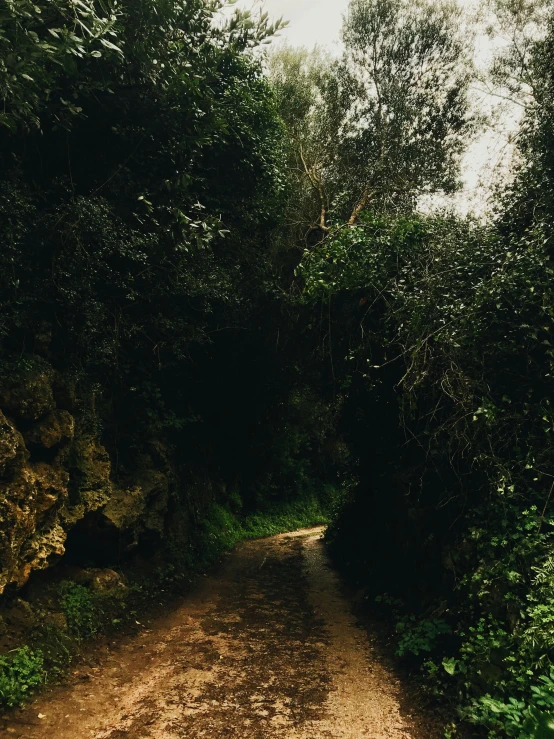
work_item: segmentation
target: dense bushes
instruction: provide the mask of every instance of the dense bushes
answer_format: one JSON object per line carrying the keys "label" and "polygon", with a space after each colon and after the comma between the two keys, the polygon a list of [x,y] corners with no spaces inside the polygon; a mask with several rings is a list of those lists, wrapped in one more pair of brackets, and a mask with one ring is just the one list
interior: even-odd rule
{"label": "dense bushes", "polygon": [[[551,635],[553,519],[552,480],[553,304],[551,250],[550,174],[544,163],[554,139],[544,142],[549,107],[540,102],[528,124],[524,149],[530,161],[503,200],[506,215],[489,226],[447,215],[425,217],[365,216],[359,227],[337,231],[317,249],[306,254],[299,270],[307,299],[325,300],[335,336],[333,372],[349,390],[344,423],[359,462],[360,483],[355,496],[334,525],[335,550],[358,565],[360,579],[371,582],[375,593],[384,590],[403,598],[408,612],[417,611],[422,630],[438,616],[446,622],[453,635],[422,662],[438,692],[462,695],[462,713],[468,719],[510,736],[550,736],[550,667],[554,658]],[[385,424],[389,432],[384,438],[373,427]]]}
{"label": "dense bushes", "polygon": [[[332,433],[332,414],[280,348],[292,323],[290,304],[283,308],[279,255],[273,240],[288,193],[284,172],[285,132],[274,94],[254,50],[280,27],[219,0],[93,2],[12,0],[0,12],[0,397],[2,450],[0,524],[19,536],[15,546],[8,536],[3,549],[5,580],[20,588],[33,570],[57,564],[62,556],[78,566],[126,566],[138,559],[146,570],[160,567],[168,590],[187,582],[239,539],[325,519],[317,488],[330,475],[337,483],[337,463],[327,461],[324,447]],[[84,585],[67,582],[58,595],[68,630],[51,651],[57,654],[67,642],[94,637],[110,619],[111,609]],[[68,428],[43,444],[30,426],[56,424],[63,417]],[[24,486],[36,471],[48,479],[48,494]],[[33,503],[22,515],[13,501],[21,492]],[[113,503],[115,523],[103,514]],[[25,416],[25,402],[37,405]]]}
{"label": "dense bushes", "polygon": [[[546,673],[553,658],[550,620],[552,581],[550,559],[554,529],[551,504],[552,420],[550,401],[553,370],[550,337],[553,313],[549,243],[542,223],[519,236],[450,217],[407,218],[366,218],[364,224],[342,233],[305,257],[300,269],[307,295],[326,296],[335,326],[335,374],[340,367],[351,396],[345,407],[366,406],[370,427],[354,426],[363,436],[354,440],[361,478],[357,496],[334,526],[337,548],[368,568],[363,577],[372,579],[374,586],[408,599],[409,607],[419,609],[424,625],[432,612],[447,620],[456,638],[449,641],[449,652],[427,661],[424,668],[439,676],[438,684],[455,681],[467,704],[477,705],[484,694],[492,694],[467,714],[494,727],[499,721],[495,700],[535,695],[531,688]],[[387,422],[379,414],[396,414],[392,434],[376,440],[371,426]],[[423,564],[431,576],[423,579],[415,572]],[[352,318],[344,311],[348,293]]]}
{"label": "dense bushes", "polygon": [[[207,341],[207,330],[216,328],[224,310],[229,324],[235,324],[237,307],[245,307],[251,297],[243,292],[244,270],[262,264],[261,253],[251,249],[258,239],[264,240],[279,199],[280,126],[269,89],[256,63],[243,51],[261,30],[237,21],[224,30],[211,23],[219,3],[211,7],[198,3],[153,5],[147,2],[131,10],[122,6],[111,27],[110,37],[126,50],[109,59],[76,55],[69,67],[56,67],[59,86],[78,86],[79,111],[62,131],[50,105],[45,105],[39,129],[23,125],[3,138],[0,156],[2,163],[2,283],[3,333],[17,348],[41,321],[61,326],[54,338],[73,364],[86,362],[88,370],[119,379],[129,370],[121,360],[133,352],[152,358],[151,367],[170,365],[187,355],[190,341]],[[80,78],[100,82],[94,96],[81,89]],[[39,8],[44,26],[50,17]],[[251,142],[247,153],[242,146],[243,138]]]}
{"label": "dense bushes", "polygon": [[[226,2],[132,2],[114,6],[65,2],[29,4],[19,0],[7,5],[0,40],[5,129],[0,142],[0,337],[3,366],[8,374],[13,366],[45,359],[76,386],[79,431],[100,434],[123,479],[132,470],[147,438],[160,437],[168,449],[180,448],[179,465],[199,467],[199,460],[231,488],[249,476],[244,460],[262,439],[260,432],[268,415],[274,418],[264,439],[275,431],[286,446],[281,408],[303,383],[291,371],[283,376],[284,358],[275,348],[279,317],[279,276],[270,242],[285,198],[286,184],[283,174],[284,130],[272,91],[252,50],[280,27],[241,11],[220,15]],[[287,453],[283,450],[278,463],[259,458],[267,482],[253,481],[260,469],[253,470],[240,494],[254,501],[257,487],[280,486],[279,468]],[[12,52],[16,45],[20,56],[16,65]]]}

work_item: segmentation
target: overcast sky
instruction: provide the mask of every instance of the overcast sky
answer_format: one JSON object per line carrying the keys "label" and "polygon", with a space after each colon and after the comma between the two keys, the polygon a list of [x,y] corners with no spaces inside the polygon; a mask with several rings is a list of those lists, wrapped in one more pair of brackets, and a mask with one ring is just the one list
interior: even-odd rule
{"label": "overcast sky", "polygon": [[[264,0],[263,5],[273,18],[282,17],[290,22],[290,26],[281,33],[282,39],[295,46],[301,45],[311,47],[316,44],[325,45],[331,47],[338,44],[343,15],[348,5],[348,0]],[[239,0],[239,5],[247,9],[259,7],[259,3],[252,0]]]}
{"label": "overcast sky", "polygon": [[[282,17],[290,22],[289,27],[281,32],[281,40],[296,46],[301,45],[311,47],[317,44],[331,47],[338,46],[342,22],[342,18],[348,7],[348,0],[238,0],[238,5],[243,8],[250,9],[258,9],[262,6],[268,11],[271,17],[276,18]],[[468,8],[474,8],[479,5],[479,0],[458,0],[459,4]]]}

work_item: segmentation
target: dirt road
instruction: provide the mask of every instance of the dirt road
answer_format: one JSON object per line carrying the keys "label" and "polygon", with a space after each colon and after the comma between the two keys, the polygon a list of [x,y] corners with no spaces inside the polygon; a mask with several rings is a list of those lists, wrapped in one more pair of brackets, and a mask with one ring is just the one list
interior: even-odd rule
{"label": "dirt road", "polygon": [[170,614],[154,622],[151,627],[118,645],[71,687],[61,687],[38,697],[29,708],[10,717],[0,730],[0,736],[24,739],[262,739],[432,739],[440,735],[429,716],[408,715],[401,709],[411,699],[364,631],[356,625],[348,603],[341,594],[338,579],[326,560],[319,529],[244,544],[228,557],[219,574],[210,578]]}

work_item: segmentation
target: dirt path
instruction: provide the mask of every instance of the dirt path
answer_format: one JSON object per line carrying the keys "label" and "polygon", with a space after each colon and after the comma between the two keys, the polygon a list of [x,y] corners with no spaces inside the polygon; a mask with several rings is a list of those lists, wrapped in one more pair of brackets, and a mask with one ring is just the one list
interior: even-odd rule
{"label": "dirt path", "polygon": [[325,558],[319,529],[244,544],[229,556],[219,575],[208,579],[201,589],[183,601],[176,610],[136,636],[126,640],[100,659],[101,663],[71,687],[59,688],[39,697],[29,708],[8,718],[0,732],[0,736],[24,739],[274,739],[432,739],[440,736],[427,717],[403,715],[401,708],[407,699],[399,682],[350,614],[349,604],[341,594],[337,578]]}

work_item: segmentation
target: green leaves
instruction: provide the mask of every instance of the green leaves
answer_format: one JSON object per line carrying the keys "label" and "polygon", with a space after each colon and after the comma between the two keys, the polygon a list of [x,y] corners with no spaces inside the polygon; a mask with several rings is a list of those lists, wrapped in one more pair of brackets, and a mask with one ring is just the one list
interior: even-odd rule
{"label": "green leaves", "polygon": [[270,74],[277,91],[281,113],[290,133],[289,172],[294,194],[290,203],[290,221],[296,225],[297,237],[309,241],[310,236],[325,235],[333,224],[344,222],[354,226],[364,209],[412,211],[415,199],[423,192],[454,191],[458,185],[460,155],[473,129],[467,96],[470,80],[471,39],[453,5],[439,2],[409,2],[405,0],[351,0],[343,27],[344,52],[335,62],[319,52],[285,48],[277,51],[270,57]]}
{"label": "green leaves", "polygon": [[474,709],[474,714],[480,723],[484,723],[493,728],[498,727],[503,729],[509,737],[516,739],[552,739],[554,735],[554,672],[549,675],[541,675],[539,684],[531,686],[531,697],[529,702],[512,698],[504,702],[485,696],[480,701],[480,705]]}
{"label": "green leaves", "polygon": [[17,649],[10,654],[0,656],[0,705],[10,708],[18,705],[30,696],[35,688],[42,684],[44,678],[43,669],[44,660],[41,651],[32,651],[28,646]]}
{"label": "green leaves", "polygon": [[[99,89],[104,86],[83,75],[81,69],[73,63],[72,58],[87,61],[102,56],[99,47],[103,45],[121,56],[121,50],[106,38],[115,34],[114,29],[120,14],[115,5],[104,2],[101,13],[93,0],[53,0],[49,2],[26,0],[5,0],[0,27],[0,97],[3,103],[0,115],[0,125],[10,130],[39,128],[44,114],[48,110],[47,119],[56,119],[56,125],[70,127],[71,123],[56,103],[60,89],[64,88],[66,96],[79,89],[79,95],[86,89]],[[80,114],[81,108],[73,104],[68,110],[73,115]]]}
{"label": "green leaves", "polygon": [[[358,451],[362,481],[353,505],[336,524],[350,559],[360,558],[362,575],[372,581],[389,577],[398,594],[420,592],[423,613],[398,619],[399,655],[437,653],[426,664],[436,695],[455,694],[470,720],[504,737],[552,737],[552,677],[545,675],[554,660],[553,469],[554,298],[552,288],[552,224],[554,220],[554,84],[554,31],[550,28],[547,40],[535,46],[534,90],[540,94],[519,138],[523,163],[513,186],[498,199],[498,217],[485,224],[443,213],[420,217],[399,215],[394,203],[370,205],[353,228],[333,227],[307,249],[297,270],[306,304],[321,304],[321,333],[334,385],[342,388],[350,414],[343,419],[342,428],[352,427],[351,444]],[[359,2],[365,33],[356,40],[361,57],[371,47],[373,7],[383,12],[395,4]],[[424,615],[432,612],[431,602],[452,621],[453,633],[441,650],[441,635]],[[433,583],[424,571],[426,565],[443,576]],[[423,565],[409,577],[410,558]]]}
{"label": "green leaves", "polygon": [[399,621],[396,625],[396,632],[400,635],[396,653],[399,656],[404,656],[410,654],[417,656],[424,652],[433,652],[437,647],[438,641],[441,636],[451,634],[451,628],[448,623],[441,619],[434,618],[418,620],[413,614]]}
{"label": "green leaves", "polygon": [[78,639],[89,638],[97,634],[99,623],[99,615],[97,601],[90,589],[84,586],[68,580],[61,583],[59,589],[60,603],[67,620],[68,627]]}
{"label": "green leaves", "polygon": [[316,300],[325,296],[331,296],[343,291],[367,290],[370,295],[377,296],[381,291],[392,292],[399,266],[415,258],[425,240],[426,221],[418,216],[393,218],[365,213],[356,227],[336,227],[322,244],[306,252],[297,270],[297,275],[304,280],[304,292],[308,300]]}

